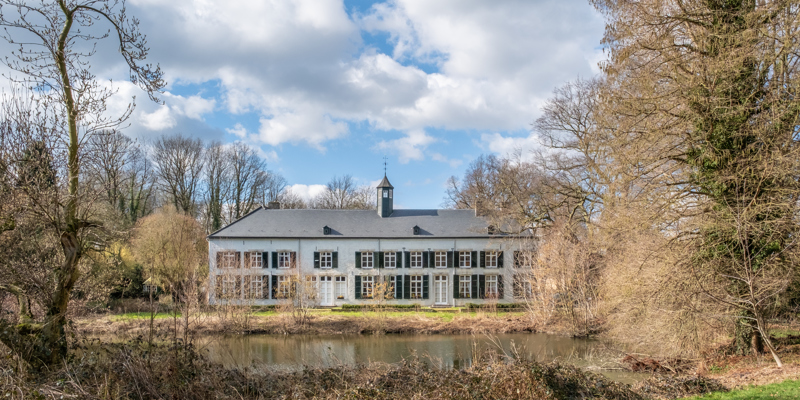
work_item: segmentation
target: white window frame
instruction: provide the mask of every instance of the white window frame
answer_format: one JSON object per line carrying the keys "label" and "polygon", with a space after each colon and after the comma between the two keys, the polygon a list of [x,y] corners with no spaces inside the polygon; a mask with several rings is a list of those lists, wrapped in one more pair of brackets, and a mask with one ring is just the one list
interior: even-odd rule
{"label": "white window frame", "polygon": [[372,298],[374,291],[375,277],[371,275],[362,276],[361,283],[361,295],[362,299],[368,299]]}
{"label": "white window frame", "polygon": [[374,252],[370,251],[362,251],[361,254],[361,268],[364,269],[373,269],[375,265],[374,264],[375,257],[374,256]]}
{"label": "white window frame", "polygon": [[277,290],[276,297],[285,299],[290,297],[291,293],[291,277],[287,275],[278,275],[277,284]]}
{"label": "white window frame", "polygon": [[423,252],[421,251],[411,251],[410,254],[410,268],[422,268],[423,266]]}
{"label": "white window frame", "polygon": [[263,259],[262,252],[260,251],[253,251],[249,252],[250,257],[250,261],[249,262],[250,268],[257,268],[259,269],[263,267],[262,262],[263,264]]}
{"label": "white window frame", "polygon": [[291,268],[291,251],[279,251],[278,254],[278,268],[281,269],[287,269]]}
{"label": "white window frame", "polygon": [[463,299],[469,299],[473,298],[471,295],[471,284],[472,284],[470,275],[459,275],[459,297]]}
{"label": "white window frame", "polygon": [[248,288],[248,292],[251,299],[263,299],[263,289],[264,275],[254,275],[250,277],[250,287]]}
{"label": "white window frame", "polygon": [[485,292],[486,290],[485,297],[488,298],[496,298],[499,296],[498,277],[497,275],[486,275],[485,280]]}
{"label": "white window frame", "polygon": [[332,258],[332,254],[334,254],[330,251],[321,251],[319,255],[320,259],[319,260],[319,265],[321,269],[331,269],[333,265]]}
{"label": "white window frame", "polygon": [[411,275],[410,282],[410,295],[412,299],[422,299],[423,293],[423,275]]}
{"label": "white window frame", "polygon": [[334,276],[334,295],[335,299],[340,300],[345,300],[347,297],[347,276]]}
{"label": "white window frame", "polygon": [[[241,277],[237,275],[222,275],[221,295],[224,296],[236,295],[236,281]],[[239,296],[233,297],[224,297],[227,298],[235,298]]]}
{"label": "white window frame", "polygon": [[485,253],[485,267],[488,268],[497,268],[498,266],[498,252],[494,250],[487,250]]}
{"label": "white window frame", "polygon": [[220,258],[220,263],[221,265],[217,267],[221,269],[233,268],[237,268],[236,261],[236,251],[223,251]]}
{"label": "white window frame", "polygon": [[396,268],[397,266],[397,252],[393,251],[387,251],[385,252],[384,253],[384,268]]}
{"label": "white window frame", "polygon": [[471,251],[459,251],[459,267],[462,268],[471,268]]}
{"label": "white window frame", "polygon": [[445,251],[437,251],[436,250],[434,259],[435,263],[435,268],[447,268],[447,252]]}

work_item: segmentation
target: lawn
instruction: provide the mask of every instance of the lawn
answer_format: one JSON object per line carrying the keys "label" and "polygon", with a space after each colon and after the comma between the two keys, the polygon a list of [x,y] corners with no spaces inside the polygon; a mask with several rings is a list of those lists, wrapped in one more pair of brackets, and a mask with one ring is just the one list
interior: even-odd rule
{"label": "lawn", "polygon": [[756,400],[794,399],[800,399],[800,381],[792,380],[760,386],[752,386],[739,390],[735,390],[725,393],[718,392],[707,394],[703,396],[690,397],[685,399],[695,400],[699,399],[728,400]]}
{"label": "lawn", "polygon": [[[148,319],[151,317],[151,313],[146,311],[142,311],[140,312],[132,312],[115,315],[111,317],[113,320],[120,321],[139,319]],[[156,319],[172,318],[174,314],[170,313],[165,313],[156,313],[154,317]],[[179,318],[181,314],[179,312],[178,316]]]}

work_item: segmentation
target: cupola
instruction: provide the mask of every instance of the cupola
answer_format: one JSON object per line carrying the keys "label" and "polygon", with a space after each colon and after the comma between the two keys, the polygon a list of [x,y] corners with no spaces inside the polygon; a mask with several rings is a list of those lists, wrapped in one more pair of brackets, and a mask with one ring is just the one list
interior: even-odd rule
{"label": "cupola", "polygon": [[393,186],[389,182],[385,174],[383,179],[377,187],[377,211],[379,216],[383,218],[388,217],[392,214],[393,210]]}

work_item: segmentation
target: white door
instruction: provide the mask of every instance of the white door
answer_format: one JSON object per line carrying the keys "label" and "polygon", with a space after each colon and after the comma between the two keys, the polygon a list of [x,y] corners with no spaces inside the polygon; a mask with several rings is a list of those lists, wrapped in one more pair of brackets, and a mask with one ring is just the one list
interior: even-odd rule
{"label": "white door", "polygon": [[434,289],[435,305],[447,305],[447,288],[448,288],[446,275],[436,275],[434,282]]}
{"label": "white door", "polygon": [[320,276],[319,290],[320,296],[321,306],[334,306],[334,299],[333,282],[332,277],[328,276]]}

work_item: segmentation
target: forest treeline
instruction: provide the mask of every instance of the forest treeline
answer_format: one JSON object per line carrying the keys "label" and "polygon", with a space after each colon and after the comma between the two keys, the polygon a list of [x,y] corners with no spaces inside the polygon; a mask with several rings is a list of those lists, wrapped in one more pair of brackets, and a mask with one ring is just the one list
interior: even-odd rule
{"label": "forest treeline", "polygon": [[[556,89],[532,127],[542,146],[538,152],[481,157],[470,166],[463,179],[450,179],[447,202],[452,207],[477,209],[507,233],[530,233],[529,276],[519,291],[528,297],[530,315],[540,324],[565,323],[575,336],[600,333],[665,354],[690,356],[724,342],[735,353],[766,352],[782,363],[768,332],[775,319],[795,316],[798,302],[798,185],[800,174],[797,140],[800,102],[797,97],[798,7],[795,1],[592,0],[608,23],[602,45],[607,56],[597,77],[576,80]],[[288,190],[286,179],[268,169],[258,152],[242,144],[204,143],[188,136],[163,137],[142,145],[121,133],[134,107],[111,117],[106,102],[115,92],[92,75],[93,52],[84,51],[100,41],[114,41],[133,81],[156,103],[165,84],[160,66],[148,63],[147,39],[121,3],[110,0],[61,0],[33,5],[23,1],[1,0],[0,24],[9,31],[3,39],[28,38],[2,62],[21,76],[0,106],[0,263],[0,341],[34,368],[61,364],[70,348],[68,318],[76,300],[85,303],[108,296],[129,258],[161,270],[160,276],[188,302],[204,259],[204,235],[273,200],[286,207],[373,208],[371,189],[357,187],[349,176],[332,179],[323,195],[307,204]]]}
{"label": "forest treeline", "polygon": [[473,162],[462,179],[450,179],[447,202],[452,207],[481,209],[507,231],[534,233],[530,279],[531,311],[543,323],[566,320],[577,335],[603,331],[618,339],[664,353],[690,356],[731,339],[728,350],[740,354],[766,352],[782,365],[768,331],[776,318],[796,317],[798,302],[798,190],[800,181],[798,71],[798,3],[790,1],[616,1],[594,0],[593,4],[608,20],[603,46],[608,59],[601,64],[602,74],[590,79],[578,79],[556,89],[532,127],[541,147],[538,151],[501,157],[485,156]]}

